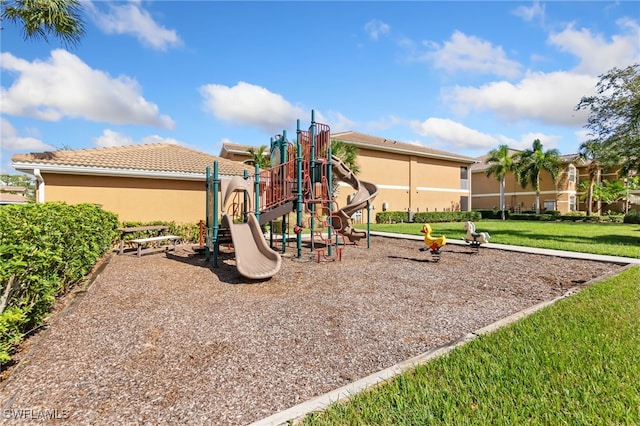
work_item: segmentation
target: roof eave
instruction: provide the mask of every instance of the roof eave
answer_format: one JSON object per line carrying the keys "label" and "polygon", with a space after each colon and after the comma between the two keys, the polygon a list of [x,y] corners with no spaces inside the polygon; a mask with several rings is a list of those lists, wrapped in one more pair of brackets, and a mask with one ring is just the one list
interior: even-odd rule
{"label": "roof eave", "polygon": [[97,167],[62,165],[22,162],[13,162],[12,167],[19,171],[27,173],[33,174],[33,170],[38,169],[42,172],[65,174],[100,176],[125,177],[157,179],[185,180],[202,181],[206,179],[206,173],[175,172],[132,169],[106,168]]}
{"label": "roof eave", "polygon": [[414,155],[423,157],[449,160],[469,164],[477,163],[478,161],[472,158],[467,158],[454,155],[450,155],[434,153],[430,153],[402,148],[392,147],[386,147],[357,141],[345,140],[347,142],[355,146],[380,151],[401,153]]}

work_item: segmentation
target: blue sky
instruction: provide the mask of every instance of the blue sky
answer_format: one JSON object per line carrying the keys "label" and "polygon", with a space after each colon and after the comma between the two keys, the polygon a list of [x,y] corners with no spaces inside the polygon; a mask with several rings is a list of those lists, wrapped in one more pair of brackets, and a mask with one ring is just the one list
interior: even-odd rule
{"label": "blue sky", "polygon": [[503,143],[515,149],[528,147],[539,137],[545,149],[558,148],[562,154],[574,153],[585,138],[586,112],[573,110],[582,96],[593,94],[599,76],[614,67],[622,68],[640,61],[640,3],[634,1],[600,2],[557,1],[539,2],[496,1],[328,2],[314,1],[293,2],[145,1],[92,1],[82,1],[87,33],[78,47],[68,48],[55,39],[25,41],[19,28],[5,21],[1,33],[1,172],[14,173],[9,161],[12,154],[60,149],[80,149],[169,141],[218,156],[223,141],[259,147],[284,130],[294,139],[297,118],[306,129],[313,109],[317,120],[330,125],[332,132],[355,131],[471,156],[480,156]]}

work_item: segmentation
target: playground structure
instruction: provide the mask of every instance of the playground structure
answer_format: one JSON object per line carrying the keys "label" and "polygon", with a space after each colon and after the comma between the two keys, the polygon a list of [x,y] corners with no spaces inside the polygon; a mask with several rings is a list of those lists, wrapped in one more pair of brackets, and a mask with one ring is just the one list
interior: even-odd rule
{"label": "playground structure", "polygon": [[441,253],[440,249],[447,243],[445,235],[438,237],[434,237],[431,235],[432,229],[429,223],[425,223],[420,231],[420,232],[424,234],[424,241],[425,247],[422,247],[418,250],[425,251],[429,250],[431,252],[432,258],[435,262],[439,262],[440,260]]}
{"label": "playground structure", "polygon": [[484,243],[488,243],[490,238],[489,233],[485,232],[476,232],[475,224],[471,221],[467,221],[464,226],[464,228],[467,232],[463,240],[471,246],[474,253],[478,254],[480,245]]}
{"label": "playground structure", "polygon": [[[238,272],[249,279],[267,279],[279,272],[282,262],[280,253],[285,253],[287,245],[290,213],[295,212],[294,232],[296,239],[297,259],[302,257],[302,234],[305,228],[309,229],[311,251],[316,251],[318,260],[342,260],[342,248],[348,243],[356,244],[365,237],[369,248],[370,242],[370,206],[378,191],[377,185],[359,180],[351,170],[337,157],[331,154],[330,126],[315,122],[313,110],[309,130],[301,130],[298,119],[295,145],[286,140],[286,131],[271,140],[271,167],[261,171],[256,164],[253,175],[235,176],[229,180],[220,180],[217,161],[213,165],[213,171],[208,167],[206,171],[206,256],[208,261],[212,255],[214,267],[219,267],[219,244],[233,244]],[[337,180],[348,183],[355,191],[346,206],[340,208],[332,192],[334,175]],[[363,231],[352,228],[351,217],[354,213],[365,208],[367,212],[367,230]],[[276,248],[274,224],[279,224],[280,246]],[[268,223],[270,228],[269,243],[265,238],[263,226]]]}

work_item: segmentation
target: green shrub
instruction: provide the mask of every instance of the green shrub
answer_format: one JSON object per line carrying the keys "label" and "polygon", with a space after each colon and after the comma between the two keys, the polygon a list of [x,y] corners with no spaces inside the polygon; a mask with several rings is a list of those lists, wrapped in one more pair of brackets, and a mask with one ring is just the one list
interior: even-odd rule
{"label": "green shrub", "polygon": [[[482,219],[502,219],[502,215],[501,210],[491,209],[477,209],[479,210],[473,210],[479,213],[480,213]],[[508,219],[511,213],[509,210],[505,210],[505,219]]]}
{"label": "green shrub", "polygon": [[[451,212],[446,212],[415,212],[413,215],[413,223],[420,223],[452,222],[477,221],[483,219],[480,213],[476,211],[466,212],[457,211]],[[385,212],[380,212],[376,213],[376,223],[402,223],[409,222],[409,214],[405,211],[389,211]]]}
{"label": "green shrub", "polygon": [[[118,225],[117,216],[92,204],[81,204],[73,206],[61,203],[28,204],[0,206],[0,286],[3,295],[7,296],[5,305],[0,308],[0,363],[9,361],[11,350],[22,341],[24,335],[40,325],[49,313],[56,297],[67,291],[69,287],[83,278],[91,269],[99,257],[112,247],[117,235],[115,231]],[[13,286],[7,286],[13,276]]]}
{"label": "green shrub", "polygon": [[630,211],[628,214],[624,215],[623,221],[624,223],[635,224],[640,224],[640,212],[636,211]]}

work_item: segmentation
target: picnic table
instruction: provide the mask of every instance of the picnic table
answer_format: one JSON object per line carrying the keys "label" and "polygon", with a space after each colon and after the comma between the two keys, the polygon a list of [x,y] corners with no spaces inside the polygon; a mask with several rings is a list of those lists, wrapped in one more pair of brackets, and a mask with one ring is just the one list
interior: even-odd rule
{"label": "picnic table", "polygon": [[[175,244],[181,237],[170,235],[166,235],[165,232],[170,227],[163,225],[153,225],[149,226],[123,227],[116,229],[121,233],[119,249],[119,254],[123,254],[125,242],[133,243],[137,245],[137,254],[139,258],[143,252],[143,248],[147,243],[165,241],[173,241],[173,247],[175,250]],[[139,232],[145,232],[150,233],[154,235],[146,238],[139,238],[128,240],[126,240],[126,235]],[[171,246],[164,246],[168,248]]]}

